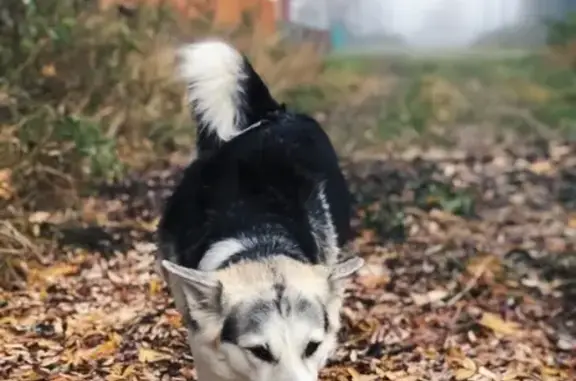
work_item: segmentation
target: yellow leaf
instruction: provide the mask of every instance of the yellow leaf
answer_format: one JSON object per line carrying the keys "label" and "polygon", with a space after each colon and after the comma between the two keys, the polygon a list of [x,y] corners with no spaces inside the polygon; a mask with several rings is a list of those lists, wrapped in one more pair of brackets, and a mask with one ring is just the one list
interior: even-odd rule
{"label": "yellow leaf", "polygon": [[136,368],[134,364],[129,365],[124,369],[125,364],[120,364],[116,363],[111,369],[110,374],[106,377],[106,381],[120,381],[130,379],[130,377],[134,376],[136,372]]}
{"label": "yellow leaf", "polygon": [[471,370],[477,371],[477,367],[475,363],[472,359],[468,358],[464,358],[461,363],[463,367],[463,368]]}
{"label": "yellow leaf", "polygon": [[473,377],[476,373],[476,371],[472,369],[468,369],[463,368],[456,370],[454,373],[454,378],[459,381],[471,379],[469,378]]}
{"label": "yellow leaf", "polygon": [[520,376],[521,375],[517,372],[508,370],[502,377],[502,381],[516,381]]}
{"label": "yellow leaf", "polygon": [[492,254],[486,253],[479,253],[471,258],[466,265],[466,269],[469,274],[474,276],[478,276],[478,274],[487,274],[496,276],[502,273],[503,269],[502,260],[501,262],[500,258]]}
{"label": "yellow leaf", "polygon": [[78,272],[79,268],[77,265],[69,264],[62,263],[42,269],[38,270],[31,270],[30,277],[31,280],[35,279],[36,280],[51,282],[58,278],[65,276],[74,274]]}
{"label": "yellow leaf", "polygon": [[352,378],[353,381],[356,381],[360,379],[360,374],[353,368],[347,368],[347,372],[349,373]]}
{"label": "yellow leaf", "polygon": [[178,312],[174,312],[172,313],[167,313],[166,315],[166,319],[167,321],[172,327],[177,328],[181,328],[182,326],[182,317]]}
{"label": "yellow leaf", "polygon": [[149,292],[152,296],[156,295],[161,292],[162,288],[162,282],[159,280],[154,278],[154,279],[151,280],[149,284]]}
{"label": "yellow leaf", "polygon": [[373,289],[376,288],[384,286],[384,285],[390,281],[389,277],[385,275],[379,275],[367,274],[369,275],[365,275],[358,277],[357,282],[364,286],[364,287]]}
{"label": "yellow leaf", "polygon": [[107,341],[93,348],[81,350],[76,353],[76,358],[83,360],[96,360],[111,356],[115,353],[117,349],[119,344],[118,339],[113,337]]}
{"label": "yellow leaf", "polygon": [[54,65],[52,64],[47,64],[49,65],[44,65],[41,70],[42,75],[45,77],[52,77],[56,76],[56,69]]}
{"label": "yellow leaf", "polygon": [[367,375],[361,374],[354,369],[352,368],[347,368],[348,373],[352,376],[352,380],[355,381],[372,381],[379,377],[376,375]]}
{"label": "yellow leaf", "polygon": [[454,372],[454,376],[456,380],[466,380],[474,376],[478,372],[478,368],[475,362],[469,358],[466,357],[462,358],[453,359],[461,366]]}
{"label": "yellow leaf", "polygon": [[30,371],[27,371],[18,375],[18,379],[24,381],[35,381],[44,379],[44,377],[37,373],[33,370],[28,370]]}
{"label": "yellow leaf", "polygon": [[171,357],[170,355],[150,349],[151,348],[140,347],[138,353],[138,358],[140,362],[147,363],[151,363],[165,360],[169,360]]}
{"label": "yellow leaf", "polygon": [[488,369],[484,367],[480,367],[478,371],[479,374],[488,379],[495,381],[500,381],[501,379],[501,377]]}
{"label": "yellow leaf", "polygon": [[140,220],[141,221],[137,221],[138,226],[143,229],[150,232],[155,232],[157,229],[159,222],[159,218],[155,218],[153,221],[149,222]]}
{"label": "yellow leaf", "polygon": [[405,371],[396,371],[392,372],[385,372],[384,377],[387,379],[394,381],[417,381],[417,377],[413,376],[407,375]]}
{"label": "yellow leaf", "polygon": [[519,327],[517,323],[511,322],[507,322],[503,320],[498,316],[492,313],[484,312],[480,321],[479,324],[492,330],[497,333],[508,335],[515,335],[519,333]]}
{"label": "yellow leaf", "polygon": [[18,322],[15,317],[9,316],[5,316],[7,317],[0,318],[0,325],[5,325],[14,326],[18,324]]}
{"label": "yellow leaf", "polygon": [[532,172],[539,175],[548,174],[552,173],[554,169],[552,165],[549,161],[540,161],[533,163],[529,168]]}
{"label": "yellow leaf", "polygon": [[568,221],[568,226],[573,229],[576,229],[576,215],[572,215]]}

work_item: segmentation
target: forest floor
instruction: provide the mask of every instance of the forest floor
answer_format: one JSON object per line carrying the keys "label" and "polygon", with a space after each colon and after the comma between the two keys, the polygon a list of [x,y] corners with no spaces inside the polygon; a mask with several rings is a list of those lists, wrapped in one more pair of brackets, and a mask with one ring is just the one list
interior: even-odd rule
{"label": "forest floor", "polygon": [[[548,141],[485,143],[478,137],[475,151],[464,147],[419,149],[414,147],[388,154],[343,160],[343,166],[356,199],[355,236],[350,248],[366,258],[368,264],[351,281],[343,313],[342,345],[322,375],[323,380],[375,381],[462,380],[575,380],[576,372],[576,148],[568,144]],[[28,269],[28,281],[21,289],[0,290],[0,380],[194,380],[194,363],[185,340],[185,332],[165,285],[153,271],[154,233],[161,206],[181,172],[179,165],[167,164],[164,168],[135,173],[120,183],[106,186],[83,199],[81,213],[39,211],[30,216],[39,236],[58,230],[59,236],[42,267]]]}

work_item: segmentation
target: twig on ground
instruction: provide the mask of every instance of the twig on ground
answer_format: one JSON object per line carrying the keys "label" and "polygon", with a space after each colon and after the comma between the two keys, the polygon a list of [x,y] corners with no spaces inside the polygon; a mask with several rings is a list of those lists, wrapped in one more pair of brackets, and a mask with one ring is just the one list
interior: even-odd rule
{"label": "twig on ground", "polygon": [[485,272],[491,259],[492,258],[488,257],[483,260],[479,266],[473,278],[469,280],[464,288],[457,294],[452,297],[447,303],[448,306],[454,305],[457,302],[474,288],[477,284],[479,280]]}

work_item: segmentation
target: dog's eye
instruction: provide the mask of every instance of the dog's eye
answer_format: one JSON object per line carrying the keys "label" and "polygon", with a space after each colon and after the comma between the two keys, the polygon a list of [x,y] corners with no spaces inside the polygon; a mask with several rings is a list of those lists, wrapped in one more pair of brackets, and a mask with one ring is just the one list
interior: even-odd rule
{"label": "dog's eye", "polygon": [[273,362],[276,360],[275,359],[267,347],[260,345],[261,346],[257,346],[246,348],[248,350],[256,357],[263,361],[268,362]]}
{"label": "dog's eye", "polygon": [[315,353],[318,348],[320,344],[320,342],[310,341],[307,345],[304,352],[304,356],[306,357],[310,357]]}

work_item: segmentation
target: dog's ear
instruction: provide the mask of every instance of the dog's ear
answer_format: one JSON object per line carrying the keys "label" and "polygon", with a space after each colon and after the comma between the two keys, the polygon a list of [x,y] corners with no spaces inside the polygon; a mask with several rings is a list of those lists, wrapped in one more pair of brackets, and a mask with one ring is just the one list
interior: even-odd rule
{"label": "dog's ear", "polygon": [[329,275],[329,281],[335,289],[340,289],[342,284],[344,280],[353,274],[361,268],[365,263],[364,259],[358,256],[353,256],[337,263],[331,267]]}
{"label": "dog's ear", "polygon": [[221,305],[222,284],[216,277],[214,273],[202,271],[186,268],[166,260],[162,260],[162,265],[170,275],[176,279],[181,286],[186,300],[191,308],[198,308],[213,312],[219,312]]}

